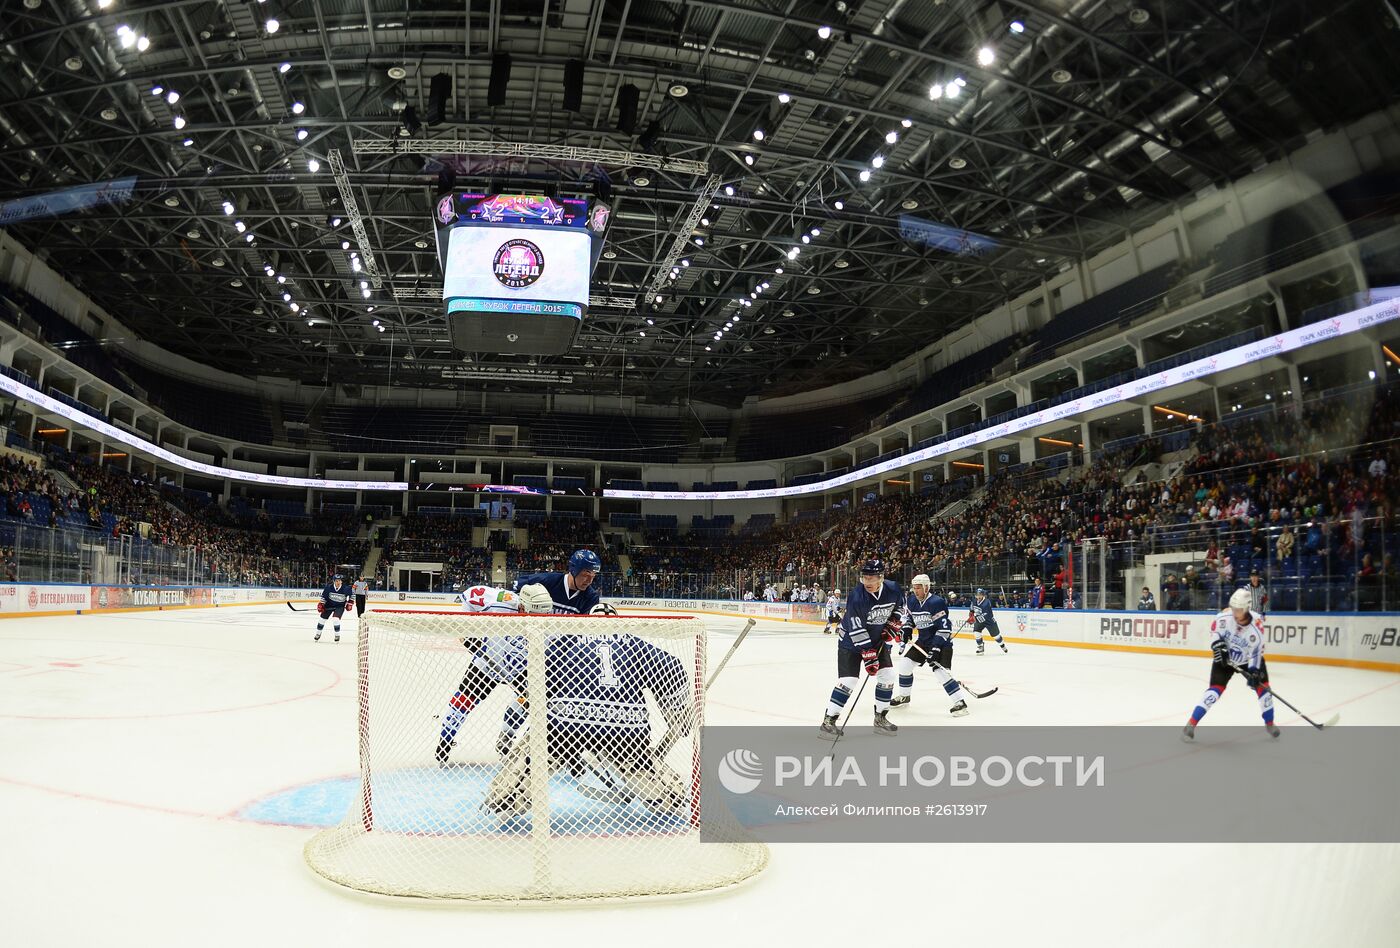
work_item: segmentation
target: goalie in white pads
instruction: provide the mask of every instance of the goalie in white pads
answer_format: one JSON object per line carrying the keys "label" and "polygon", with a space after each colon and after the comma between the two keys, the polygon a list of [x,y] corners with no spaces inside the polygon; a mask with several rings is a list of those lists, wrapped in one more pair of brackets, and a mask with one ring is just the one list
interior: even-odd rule
{"label": "goalie in white pads", "polygon": [[1248,686],[1256,692],[1264,726],[1271,737],[1278,738],[1280,730],[1274,722],[1273,695],[1269,688],[1268,672],[1264,657],[1265,630],[1262,616],[1252,612],[1253,599],[1248,588],[1240,588],[1232,594],[1227,609],[1218,614],[1212,624],[1211,646],[1213,657],[1208,688],[1200,704],[1195,707],[1182,733],[1182,740],[1194,740],[1196,726],[1221,696],[1230,679],[1238,670]]}
{"label": "goalie in white pads", "polygon": [[[445,715],[435,756],[438,764],[446,764],[457,734],[466,716],[500,684],[506,684],[515,690],[518,701],[523,701],[523,680],[526,664],[526,650],[523,636],[508,635],[483,639],[467,639],[463,643],[474,655]],[[523,587],[518,593],[483,585],[469,587],[460,594],[460,603],[466,611],[476,613],[517,614],[521,613],[550,614],[554,609],[552,598],[544,586],[532,584]],[[511,735],[504,730],[497,746],[503,753]]]}
{"label": "goalie in white pads", "polygon": [[956,717],[968,714],[967,692],[951,673],[952,655],[952,628],[947,601],[930,591],[931,583],[927,575],[919,574],[911,582],[912,591],[904,602],[903,621],[906,629],[913,627],[915,638],[906,646],[898,663],[898,693],[891,703],[892,707],[906,706],[911,702],[915,666],[927,663],[953,703],[949,712]]}
{"label": "goalie in white pads", "polygon": [[[685,666],[677,657],[631,634],[564,634],[551,637],[545,647],[546,738],[550,769],[568,769],[584,795],[620,804],[639,799],[653,813],[683,815],[690,802],[690,788],[662,759],[672,742],[688,733],[693,722],[694,698]],[[513,744],[488,792],[485,806],[504,815],[523,814],[531,808],[528,779],[531,763],[527,734]],[[645,695],[650,691],[669,729],[656,749],[651,747],[651,728]],[[533,713],[529,728],[537,727]]]}

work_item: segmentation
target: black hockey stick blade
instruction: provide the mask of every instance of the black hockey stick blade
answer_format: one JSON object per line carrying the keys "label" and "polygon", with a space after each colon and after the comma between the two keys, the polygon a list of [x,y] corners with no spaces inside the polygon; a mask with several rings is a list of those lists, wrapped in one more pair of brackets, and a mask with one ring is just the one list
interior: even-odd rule
{"label": "black hockey stick blade", "polygon": [[1000,686],[995,686],[984,692],[977,692],[972,685],[966,681],[961,682],[965,690],[974,697],[980,699],[990,697],[998,692]]}
{"label": "black hockey stick blade", "polygon": [[295,612],[304,612],[308,610],[294,606],[289,600],[286,604],[288,608]]}

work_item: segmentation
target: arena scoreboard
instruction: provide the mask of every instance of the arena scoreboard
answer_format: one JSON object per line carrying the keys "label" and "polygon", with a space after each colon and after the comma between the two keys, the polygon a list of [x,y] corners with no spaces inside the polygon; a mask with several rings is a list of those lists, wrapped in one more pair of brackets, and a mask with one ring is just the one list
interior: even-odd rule
{"label": "arena scoreboard", "polygon": [[587,316],[591,275],[600,254],[611,211],[609,205],[597,200],[522,194],[491,194],[451,192],[437,197],[435,208],[437,247],[444,278],[443,297],[452,345],[462,351],[552,355],[568,351]]}

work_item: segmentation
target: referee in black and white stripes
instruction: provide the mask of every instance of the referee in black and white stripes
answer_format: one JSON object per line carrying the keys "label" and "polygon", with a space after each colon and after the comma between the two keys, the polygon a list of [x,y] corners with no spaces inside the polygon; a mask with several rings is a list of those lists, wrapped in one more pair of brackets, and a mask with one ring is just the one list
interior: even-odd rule
{"label": "referee in black and white stripes", "polygon": [[357,615],[363,617],[365,610],[367,594],[369,587],[368,581],[361,575],[352,585],[352,592],[354,596],[355,606]]}

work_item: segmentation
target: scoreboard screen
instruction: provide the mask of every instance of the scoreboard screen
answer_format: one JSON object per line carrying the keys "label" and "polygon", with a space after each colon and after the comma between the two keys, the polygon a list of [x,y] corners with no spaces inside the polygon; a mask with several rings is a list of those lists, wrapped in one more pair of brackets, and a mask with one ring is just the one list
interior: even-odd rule
{"label": "scoreboard screen", "polygon": [[532,195],[450,193],[438,199],[435,213],[439,256],[444,276],[443,298],[453,345],[462,350],[556,355],[569,349],[588,311],[590,275],[600,253],[610,209],[600,202]]}

